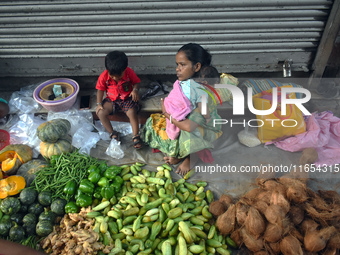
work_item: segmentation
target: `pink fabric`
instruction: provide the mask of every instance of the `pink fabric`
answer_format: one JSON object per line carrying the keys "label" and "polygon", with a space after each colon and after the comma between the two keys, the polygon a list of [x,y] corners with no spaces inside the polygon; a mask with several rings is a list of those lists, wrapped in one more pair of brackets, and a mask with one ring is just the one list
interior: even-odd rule
{"label": "pink fabric", "polygon": [[[187,115],[191,112],[192,106],[191,108],[190,100],[186,97],[182,91],[181,87],[178,80],[174,83],[173,88],[168,96],[164,99],[164,103],[167,114],[168,112],[172,117],[172,119],[174,119],[178,121],[181,121],[185,119]],[[180,129],[173,124],[172,123],[171,124],[169,119],[167,119],[166,122],[166,132],[168,136],[170,139],[175,140],[178,136],[180,132]]]}
{"label": "pink fabric", "polygon": [[334,113],[326,111],[319,113],[314,113],[306,118],[306,125],[307,127],[306,132],[274,143],[277,147],[284,150],[293,152],[302,150],[306,148],[312,147],[316,149],[318,153],[318,159],[315,163],[317,166],[325,164],[328,165],[332,165],[340,163],[340,119],[332,114]]}
{"label": "pink fabric", "polygon": [[202,162],[207,163],[213,163],[214,161],[214,160],[212,156],[211,151],[208,149],[203,149],[203,150],[196,152],[196,153],[202,161]]}

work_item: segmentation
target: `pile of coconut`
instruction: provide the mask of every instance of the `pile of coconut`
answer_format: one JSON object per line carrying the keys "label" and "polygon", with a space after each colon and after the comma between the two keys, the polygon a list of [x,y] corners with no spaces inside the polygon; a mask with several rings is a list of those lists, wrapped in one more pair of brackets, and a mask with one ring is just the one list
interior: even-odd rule
{"label": "pile of coconut", "polygon": [[282,254],[286,255],[313,254],[339,254],[340,244],[340,195],[334,191],[324,191],[320,190],[316,192],[307,187],[306,183],[307,179],[299,179],[287,177],[276,178],[260,178],[256,179],[256,187],[248,192],[236,201],[227,195],[222,195],[219,200],[211,203],[209,209],[216,219],[216,225],[222,235],[229,235],[236,242],[239,247],[245,247],[255,254]]}

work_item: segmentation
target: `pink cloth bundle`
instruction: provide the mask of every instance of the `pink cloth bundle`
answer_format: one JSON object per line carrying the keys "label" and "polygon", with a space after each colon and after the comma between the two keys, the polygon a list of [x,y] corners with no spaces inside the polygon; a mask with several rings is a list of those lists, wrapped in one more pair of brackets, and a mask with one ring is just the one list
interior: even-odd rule
{"label": "pink cloth bundle", "polygon": [[340,163],[340,119],[332,114],[334,113],[326,111],[319,113],[314,113],[306,118],[307,131],[303,133],[297,135],[274,143],[277,147],[284,150],[293,152],[302,150],[311,147],[316,149],[318,154],[318,159],[315,163],[317,166],[325,164],[326,165],[332,165]]}
{"label": "pink cloth bundle", "polygon": [[[192,107],[191,106],[190,100],[186,97],[182,91],[179,81],[177,80],[174,84],[172,89],[168,96],[164,99],[164,103],[167,114],[168,112],[172,117],[172,119],[176,119],[177,121],[181,121],[185,119],[187,115],[191,112]],[[169,119],[167,119],[166,122],[166,132],[169,138],[173,140],[174,140],[179,136],[180,130],[180,129],[173,124],[172,123],[171,124]]]}

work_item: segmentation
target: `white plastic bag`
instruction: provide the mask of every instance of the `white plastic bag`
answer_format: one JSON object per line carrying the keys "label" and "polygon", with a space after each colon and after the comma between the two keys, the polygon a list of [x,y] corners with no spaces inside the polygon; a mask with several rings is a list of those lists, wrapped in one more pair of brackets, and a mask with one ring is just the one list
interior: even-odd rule
{"label": "white plastic bag", "polygon": [[120,159],[124,157],[124,152],[121,147],[120,143],[122,142],[118,141],[114,140],[116,139],[112,139],[106,151],[106,153],[107,155],[117,159]]}
{"label": "white plastic bag", "polygon": [[245,130],[240,131],[238,134],[238,138],[240,143],[245,145],[249,147],[255,147],[261,144],[261,142],[258,137],[257,134],[257,128],[250,128],[249,130],[247,125],[245,129]]}

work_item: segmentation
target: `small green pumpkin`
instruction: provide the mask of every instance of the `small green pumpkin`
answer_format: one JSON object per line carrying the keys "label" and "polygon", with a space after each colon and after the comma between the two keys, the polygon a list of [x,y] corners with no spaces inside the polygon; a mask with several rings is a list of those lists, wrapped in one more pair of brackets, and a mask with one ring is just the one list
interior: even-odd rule
{"label": "small green pumpkin", "polygon": [[26,182],[26,187],[29,187],[35,178],[36,177],[36,173],[45,167],[49,166],[45,160],[35,159],[34,159],[30,161],[21,165],[17,172],[17,175],[23,176]]}
{"label": "small green pumpkin", "polygon": [[68,202],[64,199],[58,198],[54,200],[51,205],[51,211],[58,215],[60,215],[60,216],[65,214],[65,206],[67,203]]}
{"label": "small green pumpkin", "polygon": [[43,191],[38,194],[38,201],[41,205],[46,206],[47,206],[51,205],[52,201],[52,196],[51,192],[47,191]]}
{"label": "small green pumpkin", "polygon": [[33,204],[37,197],[38,193],[37,191],[31,188],[26,188],[21,191],[19,196],[21,203],[25,205],[29,205]]}
{"label": "small green pumpkin", "polygon": [[24,239],[25,237],[25,233],[26,235],[24,228],[22,226],[18,225],[15,223],[14,223],[15,225],[10,229],[9,234],[10,239],[15,242],[18,242]]}
{"label": "small green pumpkin", "polygon": [[25,224],[27,225],[32,224],[36,225],[37,220],[36,215],[32,213],[29,213],[24,216],[22,221],[25,226]]}
{"label": "small green pumpkin", "polygon": [[69,121],[65,119],[53,119],[53,120],[42,123],[37,129],[37,135],[39,139],[43,142],[54,143],[61,138],[66,136],[70,130],[71,129],[71,125]]}
{"label": "small green pumpkin", "polygon": [[18,224],[22,224],[22,222],[24,215],[20,213],[14,213],[16,214],[12,214],[10,217],[11,221],[16,222]]}
{"label": "small green pumpkin", "polygon": [[53,230],[53,225],[50,221],[44,220],[43,221],[39,221],[36,226],[36,234],[43,237],[49,235]]}
{"label": "small green pumpkin", "polygon": [[36,214],[34,215],[39,215],[44,211],[44,207],[40,204],[36,202],[36,203],[31,204],[28,208],[28,212],[31,213]]}
{"label": "small green pumpkin", "polygon": [[3,218],[0,222],[0,236],[6,236],[8,235],[11,228],[13,224],[11,220],[9,219],[11,218]]}
{"label": "small green pumpkin", "polygon": [[22,221],[23,222],[23,226],[25,230],[28,235],[33,235],[35,234],[37,219],[36,220],[36,215],[32,213],[29,213],[25,215]]}
{"label": "small green pumpkin", "polygon": [[2,200],[0,205],[0,209],[4,214],[11,215],[16,213],[20,211],[21,205],[21,204],[18,198],[12,197],[8,197]]}
{"label": "small green pumpkin", "polygon": [[67,137],[65,138],[60,139],[54,143],[45,142],[41,142],[40,145],[40,152],[42,156],[49,159],[51,156],[56,155],[60,155],[63,153],[73,152],[73,147],[71,143],[72,141],[73,140],[69,137]]}
{"label": "small green pumpkin", "polygon": [[45,207],[45,211],[40,214],[39,217],[39,221],[41,221],[45,220],[49,221],[53,224],[55,223],[56,219],[56,214],[54,212],[50,211],[48,211]]}

